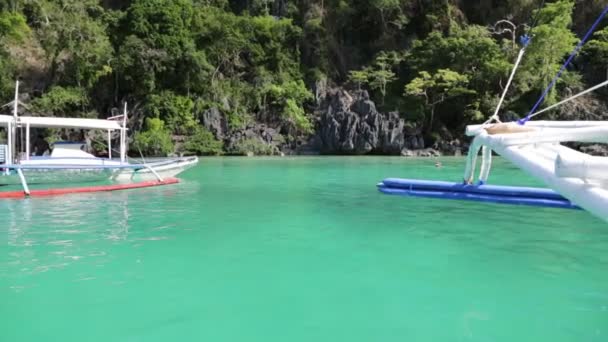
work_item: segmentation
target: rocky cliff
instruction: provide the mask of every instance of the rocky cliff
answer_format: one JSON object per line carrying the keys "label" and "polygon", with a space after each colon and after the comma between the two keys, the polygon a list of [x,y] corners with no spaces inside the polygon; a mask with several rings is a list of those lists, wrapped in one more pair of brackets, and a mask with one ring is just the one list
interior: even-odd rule
{"label": "rocky cliff", "polygon": [[370,100],[366,91],[355,92],[351,95],[348,91],[340,88],[329,91],[317,110],[318,118],[316,137],[316,146],[322,154],[351,154],[355,155],[374,154],[393,155],[436,154],[436,151],[424,150],[425,143],[419,128],[403,119],[398,112],[381,113],[377,110],[374,102]]}
{"label": "rocky cliff", "polygon": [[328,90],[319,96],[314,110],[315,124],[315,132],[309,136],[287,137],[285,127],[257,123],[238,129],[229,129],[221,112],[213,107],[201,114],[202,124],[213,133],[216,138],[223,141],[227,153],[238,154],[281,154],[296,154],[383,155],[424,156],[436,156],[442,152],[446,154],[459,154],[460,144],[457,140],[426,146],[420,128],[410,122],[405,121],[398,112],[380,113],[366,91],[349,92],[341,87]]}

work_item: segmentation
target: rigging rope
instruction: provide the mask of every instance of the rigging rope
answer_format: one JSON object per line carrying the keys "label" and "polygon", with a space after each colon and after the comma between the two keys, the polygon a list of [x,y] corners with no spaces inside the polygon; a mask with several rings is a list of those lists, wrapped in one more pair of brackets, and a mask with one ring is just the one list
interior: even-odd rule
{"label": "rigging rope", "polygon": [[[534,28],[538,23],[540,15],[541,10],[544,6],[545,2],[545,0],[542,0],[541,3],[536,11],[534,18],[534,20],[532,23],[531,28],[530,30]],[[532,18],[532,13],[531,16]]]}
{"label": "rigging rope", "polygon": [[[133,161],[138,164],[146,164],[145,159],[141,160],[135,158],[129,157],[127,154],[126,159],[127,157],[127,162],[129,162]],[[93,142],[103,146],[107,148],[108,147],[106,142],[100,141],[93,138],[89,138],[91,142]],[[120,154],[120,151],[112,147],[111,150],[112,151],[117,153]],[[141,150],[140,153],[141,155]]]}
{"label": "rigging rope", "polygon": [[565,103],[573,100],[581,96],[600,88],[608,85],[608,80],[577,94],[557,103],[533,114],[529,115],[529,119],[540,114],[544,112],[548,111]]}
{"label": "rigging rope", "polygon": [[499,111],[501,107],[505,97],[509,89],[517,69],[518,69],[520,63],[525,52],[526,44],[520,51],[513,69],[505,88],[502,94],[498,104],[493,115],[482,125],[485,126],[489,124],[495,120],[500,123],[501,122],[498,116]]}
{"label": "rigging rope", "polygon": [[608,13],[608,5],[605,8],[587,32],[581,41],[577,45],[561,68],[558,73],[554,78],[549,85],[544,91],[541,96],[538,100],[525,118],[518,120],[519,125],[524,125],[532,116],[532,115],[542,103],[549,92],[554,86],[557,81],[573,59],[577,55],[579,51],[594,31],[597,26],[601,21]]}
{"label": "rigging rope", "polygon": [[537,23],[538,23],[541,9],[544,7],[545,1],[546,0],[542,0],[537,10],[530,13],[530,16],[528,21],[532,23],[528,30],[520,38],[520,42],[522,46],[520,50],[512,71],[505,88],[502,94],[494,113],[487,121],[482,124],[482,126],[486,126],[495,121],[501,123],[500,119],[498,114],[514,77],[523,57],[526,47],[530,44],[531,38],[527,32],[529,32],[536,27]]}

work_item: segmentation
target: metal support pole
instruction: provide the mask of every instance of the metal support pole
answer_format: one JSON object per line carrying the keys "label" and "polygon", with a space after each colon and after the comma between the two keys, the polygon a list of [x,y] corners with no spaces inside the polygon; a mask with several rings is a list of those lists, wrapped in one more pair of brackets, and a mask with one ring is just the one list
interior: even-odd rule
{"label": "metal support pole", "polygon": [[13,115],[15,119],[17,118],[18,114],[19,93],[19,81],[16,81],[15,94],[15,96],[13,106]]}
{"label": "metal support pole", "polygon": [[121,163],[124,163],[126,159],[126,148],[127,138],[126,134],[127,116],[127,103],[125,102],[123,114],[123,121],[121,131],[121,138],[120,155]]}
{"label": "metal support pole", "polygon": [[111,130],[108,130],[108,158],[111,159],[112,159],[112,154],[111,137]]}
{"label": "metal support pole", "polygon": [[492,151],[490,147],[484,145],[482,148],[482,160],[480,174],[479,181],[481,184],[485,184],[487,182],[489,175],[491,167],[492,161]]}
{"label": "metal support pole", "polygon": [[29,160],[30,158],[30,123],[27,123],[26,126],[26,138],[25,136],[26,142],[26,160]]}
{"label": "metal support pole", "polygon": [[18,118],[18,114],[19,92],[19,81],[16,81],[15,92],[13,112],[13,122],[10,130],[11,140],[11,146],[10,144],[11,151],[11,155],[10,164],[14,163],[15,159],[18,155],[16,146],[17,144],[17,138],[16,133],[18,122],[17,124]]}
{"label": "metal support pole", "polygon": [[21,168],[17,168],[17,171],[21,181],[25,194],[28,196],[30,195],[30,191],[24,175]]}
{"label": "metal support pole", "polygon": [[143,165],[149,170],[157,177],[158,181],[162,182],[164,181],[162,177],[150,166],[148,165]]}
{"label": "metal support pole", "polygon": [[7,126],[7,152],[5,164],[13,164],[13,159],[12,155],[13,151],[12,146],[12,124],[10,121]]}

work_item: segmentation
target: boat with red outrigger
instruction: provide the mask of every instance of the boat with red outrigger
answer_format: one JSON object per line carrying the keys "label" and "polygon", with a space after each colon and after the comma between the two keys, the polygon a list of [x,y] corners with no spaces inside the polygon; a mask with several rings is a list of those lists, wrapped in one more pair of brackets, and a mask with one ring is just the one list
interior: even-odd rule
{"label": "boat with red outrigger", "polygon": [[[127,105],[125,104],[123,114],[103,119],[25,116],[18,116],[19,96],[19,82],[16,82],[15,100],[11,103],[13,110],[12,115],[0,115],[0,128],[6,129],[7,143],[0,146],[0,186],[20,186],[19,190],[0,191],[0,198],[22,198],[34,196],[49,196],[73,193],[81,193],[132,189],[174,184],[180,182],[175,176],[198,163],[198,157],[185,157],[156,160],[151,162],[131,163],[127,157],[128,133],[127,122]],[[31,129],[61,129],[94,130],[107,132],[107,157],[101,158],[85,151],[86,144],[82,142],[58,142],[54,143],[49,154],[34,156],[31,150]],[[112,139],[117,131],[119,135],[118,157],[113,159]],[[84,186],[74,187],[64,186],[68,184],[87,184]],[[43,189],[31,189],[35,185],[48,187]]]}

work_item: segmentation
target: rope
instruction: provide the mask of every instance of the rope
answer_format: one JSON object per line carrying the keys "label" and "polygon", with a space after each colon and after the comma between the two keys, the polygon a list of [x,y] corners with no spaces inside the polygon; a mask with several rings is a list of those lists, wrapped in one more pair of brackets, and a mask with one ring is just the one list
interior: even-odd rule
{"label": "rope", "polygon": [[605,8],[587,32],[581,41],[577,45],[561,68],[558,73],[554,78],[549,85],[544,91],[541,96],[538,100],[525,118],[518,120],[519,125],[524,125],[530,119],[532,115],[542,103],[549,92],[554,86],[557,81],[570,63],[594,31],[597,26],[601,21],[608,13],[608,5]]}
{"label": "rope", "polygon": [[536,116],[544,112],[548,111],[565,103],[573,100],[581,96],[600,88],[605,86],[608,85],[608,80],[577,94],[571,97],[557,103],[533,114],[529,115],[529,119]]}
{"label": "rope", "polygon": [[519,52],[516,62],[509,78],[506,86],[504,90],[497,106],[494,113],[482,126],[486,126],[495,120],[500,123],[501,122],[498,116],[498,113],[501,107],[505,97],[509,89],[515,74],[524,55],[526,46],[524,46]]}
{"label": "rope", "polygon": [[[135,159],[137,158],[132,158],[127,155],[126,158],[127,158],[127,162],[129,162],[133,161],[139,164],[146,164],[145,159],[141,160]],[[97,143],[105,147],[107,147],[107,143],[105,142],[99,141],[95,139],[91,138],[90,137],[90,141],[93,142]],[[120,151],[114,148],[111,148],[112,151],[117,153],[120,154]]]}
{"label": "rope", "polygon": [[[522,44],[522,48],[520,50],[513,69],[506,86],[502,94],[494,113],[487,121],[482,124],[482,126],[486,126],[494,121],[501,123],[498,114],[499,111],[502,106],[505,97],[508,91],[521,61],[525,52],[525,49],[531,41],[531,37],[525,32],[524,35],[520,37],[520,43]],[[534,28],[535,28],[539,20],[540,11],[544,6],[546,0],[542,0],[541,3],[536,11],[532,11],[528,20],[532,22],[531,27],[526,31],[530,32]]]}
{"label": "rope", "polygon": [[139,145],[137,148],[139,152],[140,156],[142,159],[144,164],[146,163],[145,159],[141,150],[139,147]]}
{"label": "rope", "polygon": [[520,41],[522,45],[527,46],[532,38],[527,34],[529,33],[537,26],[540,18],[540,13],[545,4],[545,0],[542,0],[540,4],[536,10],[532,10],[529,17],[528,22],[531,22],[531,24],[526,30],[526,31],[523,36],[520,37]]}
{"label": "rope", "polygon": [[[541,3],[534,16],[534,21],[532,22],[531,29],[537,26],[539,20],[540,14],[541,9],[544,7],[545,1],[546,0],[543,0]],[[529,17],[532,17],[532,13],[531,16]]]}

